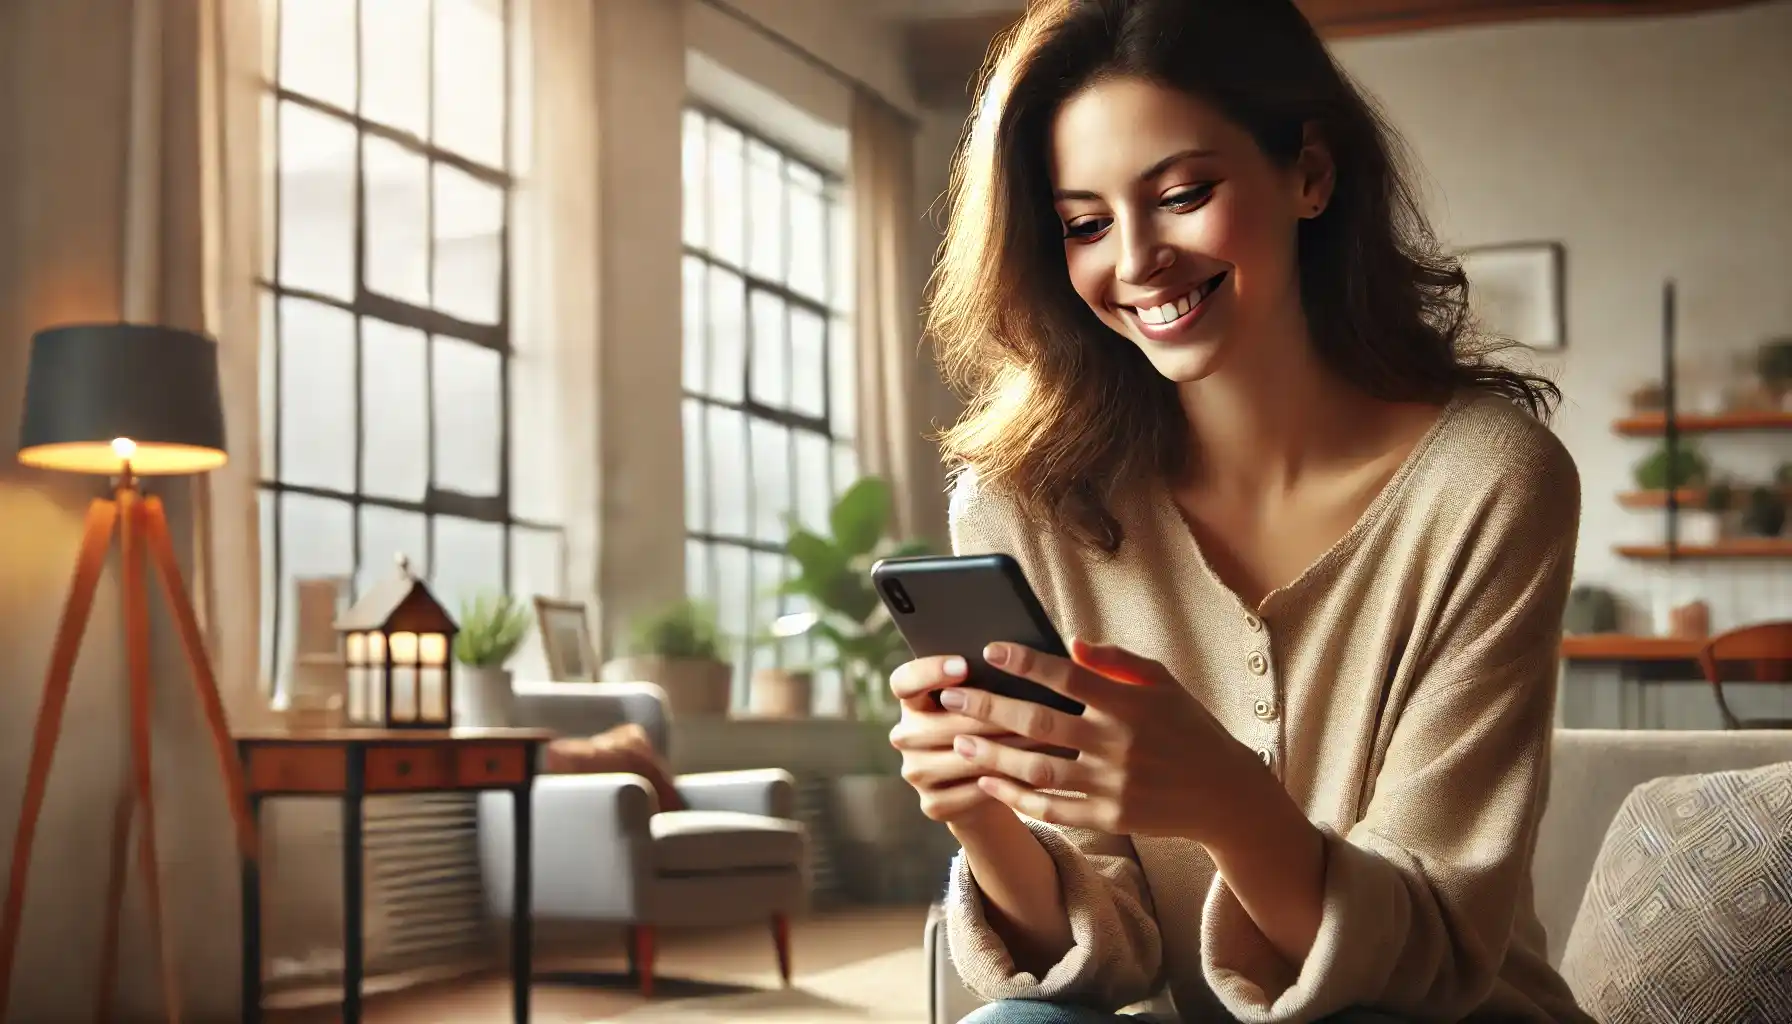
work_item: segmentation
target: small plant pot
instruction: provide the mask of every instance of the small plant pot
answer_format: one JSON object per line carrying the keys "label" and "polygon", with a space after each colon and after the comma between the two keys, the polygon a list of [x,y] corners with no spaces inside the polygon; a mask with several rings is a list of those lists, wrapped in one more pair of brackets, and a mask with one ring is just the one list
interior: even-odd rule
{"label": "small plant pot", "polygon": [[453,724],[457,727],[480,728],[502,728],[512,724],[514,711],[513,673],[505,668],[459,664],[454,667],[453,694]]}
{"label": "small plant pot", "polygon": [[705,659],[668,658],[657,656],[630,656],[611,660],[602,665],[601,680],[608,682],[645,682],[657,685],[666,693],[668,710],[674,717],[723,717],[730,712],[732,693],[732,666],[724,662]]}
{"label": "small plant pot", "polygon": [[1678,542],[1683,545],[1698,546],[1712,546],[1722,539],[1724,532],[1724,521],[1726,517],[1723,513],[1699,509],[1689,509],[1679,513],[1678,532]]}
{"label": "small plant pot", "polygon": [[756,717],[779,718],[806,718],[810,716],[813,702],[813,677],[811,673],[778,669],[762,669],[755,672],[752,678],[749,699],[749,713]]}

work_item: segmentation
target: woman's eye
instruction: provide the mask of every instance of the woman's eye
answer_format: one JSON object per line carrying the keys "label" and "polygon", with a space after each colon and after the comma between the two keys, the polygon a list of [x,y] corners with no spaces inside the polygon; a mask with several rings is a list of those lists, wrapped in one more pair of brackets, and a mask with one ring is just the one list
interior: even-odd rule
{"label": "woman's eye", "polygon": [[1098,236],[1105,231],[1111,222],[1110,218],[1088,217],[1064,225],[1065,238],[1085,240]]}
{"label": "woman's eye", "polygon": [[1213,195],[1214,185],[1204,184],[1175,192],[1163,198],[1161,204],[1163,208],[1176,212],[1184,212],[1202,206]]}

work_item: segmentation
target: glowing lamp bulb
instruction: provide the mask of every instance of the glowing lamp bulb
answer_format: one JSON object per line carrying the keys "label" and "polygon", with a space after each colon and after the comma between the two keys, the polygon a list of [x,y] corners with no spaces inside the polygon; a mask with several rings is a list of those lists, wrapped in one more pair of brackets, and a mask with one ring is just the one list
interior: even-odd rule
{"label": "glowing lamp bulb", "polygon": [[111,447],[115,455],[122,460],[130,460],[136,452],[137,444],[132,439],[124,437],[117,437],[111,443]]}

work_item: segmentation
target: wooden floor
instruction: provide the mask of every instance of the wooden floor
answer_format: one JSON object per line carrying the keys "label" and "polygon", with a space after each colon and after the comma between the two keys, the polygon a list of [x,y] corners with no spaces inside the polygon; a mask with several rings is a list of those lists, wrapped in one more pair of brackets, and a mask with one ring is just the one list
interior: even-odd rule
{"label": "wooden floor", "polygon": [[[769,1024],[801,1024],[864,1021],[922,1024],[926,1014],[924,959],[921,946],[925,907],[851,909],[818,915],[792,922],[793,986],[787,993],[779,983],[773,942],[768,927],[665,934],[656,963],[657,990],[653,1001],[620,986],[591,984],[592,976],[612,978],[627,966],[620,946],[578,958],[542,957],[531,994],[532,1020],[541,1024],[589,1024],[612,1021],[702,1021],[747,1020]],[[398,992],[368,992],[363,1019],[370,1024],[486,1024],[510,1020],[511,993],[507,975],[490,971],[448,981],[418,982]],[[269,998],[266,1019],[273,1024],[319,1024],[340,1019],[337,991],[312,991]]]}

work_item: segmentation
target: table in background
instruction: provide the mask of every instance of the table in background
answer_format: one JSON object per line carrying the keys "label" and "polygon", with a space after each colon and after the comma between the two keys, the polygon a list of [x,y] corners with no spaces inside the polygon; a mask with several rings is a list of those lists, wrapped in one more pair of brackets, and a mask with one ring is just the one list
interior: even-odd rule
{"label": "table in background", "polygon": [[[531,795],[539,747],[555,735],[548,729],[468,729],[436,730],[347,728],[324,730],[265,730],[237,732],[234,737],[244,769],[251,813],[259,824],[261,802],[281,796],[341,798],[343,805],[343,877],[344,911],[342,1021],[353,1024],[360,1020],[363,965],[363,801],[366,796],[504,790],[514,795],[515,877],[511,945],[514,1020],[528,1021],[531,966]],[[259,864],[246,860],[242,866],[243,979],[241,1019],[247,1024],[261,1020],[262,973]]]}

